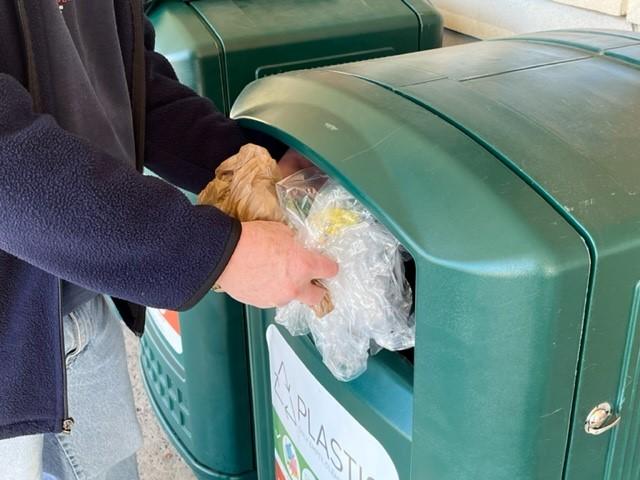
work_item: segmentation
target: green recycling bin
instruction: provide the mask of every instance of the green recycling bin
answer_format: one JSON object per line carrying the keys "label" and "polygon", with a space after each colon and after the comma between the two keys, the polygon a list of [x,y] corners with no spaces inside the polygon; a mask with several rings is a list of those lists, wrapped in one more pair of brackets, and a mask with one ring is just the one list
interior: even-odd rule
{"label": "green recycling bin", "polygon": [[442,42],[442,18],[429,1],[423,0],[199,0],[188,2],[172,0],[155,2],[148,13],[156,31],[156,46],[170,61],[180,79],[199,93],[212,99],[219,109],[227,113],[243,87],[255,79],[283,72],[323,66],[440,47]]}
{"label": "green recycling bin", "polygon": [[[221,110],[228,113],[231,104],[245,85],[258,78],[289,70],[315,67],[439,47],[442,39],[442,19],[430,3],[423,0],[370,0],[363,2],[348,0],[196,0],[189,2],[178,0],[152,1],[147,12],[156,29],[156,49],[168,57],[181,81],[214,101]],[[198,477],[204,479],[231,478],[256,479],[245,324],[243,307],[225,295],[210,293],[193,309],[181,313],[149,309],[147,327],[141,343],[141,359],[144,381],[152,407],[169,438]]]}
{"label": "green recycling bin", "polygon": [[249,309],[247,324],[259,479],[296,480],[522,480],[526,479],[627,480],[640,478],[640,457],[637,446],[640,424],[640,34],[598,31],[557,31],[465,45],[259,80],[243,91],[231,115],[248,126],[268,132],[301,151],[355,195],[396,235],[415,259],[416,345],[412,356],[384,351],[370,359],[367,372],[348,384],[337,381],[329,374],[309,337],[293,337],[274,322],[272,310]]}

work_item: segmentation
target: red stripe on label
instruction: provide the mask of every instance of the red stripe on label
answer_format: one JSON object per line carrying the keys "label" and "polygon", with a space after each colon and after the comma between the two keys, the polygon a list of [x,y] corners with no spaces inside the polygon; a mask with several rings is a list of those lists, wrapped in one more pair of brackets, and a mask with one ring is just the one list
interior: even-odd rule
{"label": "red stripe on label", "polygon": [[165,319],[176,333],[180,334],[180,328],[179,313],[175,311],[166,310],[162,310],[162,314]]}

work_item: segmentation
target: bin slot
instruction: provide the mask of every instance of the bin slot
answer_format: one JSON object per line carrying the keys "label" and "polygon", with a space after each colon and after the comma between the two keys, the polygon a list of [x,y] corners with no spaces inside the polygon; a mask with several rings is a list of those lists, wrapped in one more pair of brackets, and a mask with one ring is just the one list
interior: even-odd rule
{"label": "bin slot", "polygon": [[[416,285],[416,267],[415,262],[412,257],[404,261],[405,277],[411,287],[412,294],[411,315],[415,314]],[[394,353],[404,358],[407,361],[413,366],[414,362],[414,348],[410,348],[408,349],[399,351]]]}

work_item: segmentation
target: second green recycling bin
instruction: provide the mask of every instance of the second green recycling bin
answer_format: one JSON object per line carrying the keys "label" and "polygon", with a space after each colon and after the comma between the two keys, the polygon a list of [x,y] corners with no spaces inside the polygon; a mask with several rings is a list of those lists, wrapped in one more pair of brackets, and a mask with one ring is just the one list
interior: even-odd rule
{"label": "second green recycling bin", "polygon": [[247,321],[258,474],[261,480],[412,480],[637,479],[640,475],[637,441],[640,427],[640,34],[594,31],[563,31],[516,37],[264,79],[251,84],[237,100],[231,114],[246,125],[268,132],[298,149],[346,187],[390,229],[411,253],[416,265],[415,309],[417,330],[413,363],[397,353],[383,352],[370,359],[368,371],[354,381],[344,384],[332,378],[308,337],[292,337],[273,322],[273,312],[250,309]]}
{"label": "second green recycling bin", "polygon": [[370,0],[363,2],[348,0],[316,0],[312,1],[288,0],[197,0],[189,2],[173,0],[159,2],[149,13],[157,34],[157,47],[170,61],[182,81],[203,95],[211,98],[221,111],[227,112],[244,86],[253,80],[278,73],[422,50],[439,47],[442,41],[442,18],[429,1],[421,0]]}
{"label": "second green recycling bin", "polygon": [[[148,13],[156,31],[156,49],[168,58],[181,81],[214,102],[225,113],[244,86],[255,79],[281,72],[439,47],[442,36],[442,19],[429,2],[410,0],[370,0],[363,2],[348,0],[196,0],[189,2],[178,0],[153,1]],[[141,351],[143,376],[151,403],[166,433],[200,479],[256,479],[246,339],[243,307],[225,295],[210,293],[193,309],[180,313],[150,309]]]}

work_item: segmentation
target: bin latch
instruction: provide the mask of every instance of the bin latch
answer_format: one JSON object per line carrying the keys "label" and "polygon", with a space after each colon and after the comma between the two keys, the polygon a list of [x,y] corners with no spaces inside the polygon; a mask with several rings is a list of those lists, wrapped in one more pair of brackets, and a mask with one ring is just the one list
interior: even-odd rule
{"label": "bin latch", "polygon": [[604,402],[592,409],[585,421],[585,432],[592,435],[599,435],[606,432],[616,426],[620,422],[621,417],[613,413],[613,408],[608,402]]}

